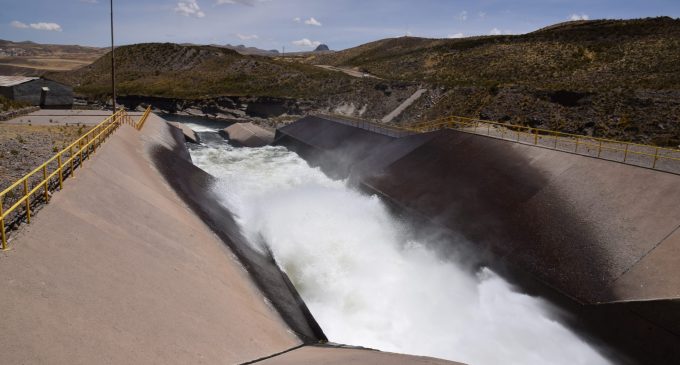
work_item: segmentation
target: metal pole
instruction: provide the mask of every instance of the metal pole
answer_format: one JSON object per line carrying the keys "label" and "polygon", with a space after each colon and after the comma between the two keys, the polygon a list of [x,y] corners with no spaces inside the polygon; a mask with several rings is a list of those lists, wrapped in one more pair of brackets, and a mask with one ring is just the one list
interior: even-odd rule
{"label": "metal pole", "polygon": [[6,233],[5,230],[3,212],[3,206],[4,196],[0,198],[0,227],[1,245],[1,249],[6,251],[7,247]]}
{"label": "metal pole", "polygon": [[111,68],[112,90],[112,97],[113,109],[112,113],[115,113],[117,108],[116,103],[115,74],[115,68],[114,45],[114,36],[113,13],[113,0],[110,0],[110,16],[111,38]]}
{"label": "metal pole", "polygon": [[27,178],[23,181],[24,195],[26,206],[26,213],[27,223],[30,224],[30,219],[31,215],[30,208],[30,197],[28,193],[28,183]]}
{"label": "metal pole", "polygon": [[63,190],[63,174],[62,157],[61,153],[59,153],[57,161],[58,159],[59,175],[59,182],[60,190]]}

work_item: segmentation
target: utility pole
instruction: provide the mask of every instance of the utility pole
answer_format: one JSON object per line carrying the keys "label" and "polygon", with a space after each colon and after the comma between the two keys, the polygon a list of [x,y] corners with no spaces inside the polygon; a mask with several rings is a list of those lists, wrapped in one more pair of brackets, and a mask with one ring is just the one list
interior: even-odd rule
{"label": "utility pole", "polygon": [[282,56],[285,60],[285,46],[283,46],[282,49]]}
{"label": "utility pole", "polygon": [[111,36],[111,71],[112,89],[112,93],[113,113],[117,112],[116,111],[116,100],[115,77],[115,68],[114,45],[114,36],[113,13],[113,0],[110,0],[110,14]]}

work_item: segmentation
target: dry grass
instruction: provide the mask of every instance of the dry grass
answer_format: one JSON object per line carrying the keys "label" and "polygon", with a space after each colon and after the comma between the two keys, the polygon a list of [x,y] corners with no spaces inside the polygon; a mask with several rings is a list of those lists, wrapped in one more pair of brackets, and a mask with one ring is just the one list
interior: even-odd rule
{"label": "dry grass", "polygon": [[0,124],[0,191],[44,162],[56,153],[74,141],[80,136],[88,131],[90,127],[86,126],[35,126]]}

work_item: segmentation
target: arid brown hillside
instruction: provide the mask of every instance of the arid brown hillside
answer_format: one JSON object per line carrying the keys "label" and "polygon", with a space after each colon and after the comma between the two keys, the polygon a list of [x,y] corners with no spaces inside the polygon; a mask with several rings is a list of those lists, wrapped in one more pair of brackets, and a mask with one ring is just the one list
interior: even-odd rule
{"label": "arid brown hillside", "polygon": [[[364,111],[363,117],[379,118],[395,108],[415,90],[416,86],[408,83],[351,77],[341,72],[336,72],[305,64],[263,56],[243,55],[223,47],[153,43],[124,46],[116,49],[116,78],[118,97],[132,96],[137,100],[147,97],[191,100],[187,103],[201,109],[208,108],[218,97],[257,97],[301,100],[314,111],[332,111],[338,108]],[[77,94],[90,99],[108,100],[110,96],[111,81],[110,72],[110,55],[107,54],[88,66],[72,71],[47,74],[51,78],[73,85]]]}
{"label": "arid brown hillside", "polygon": [[424,83],[431,91],[399,118],[402,123],[430,119],[452,114],[512,122],[578,133],[675,146],[680,145],[680,20],[663,17],[651,19],[582,21],[562,23],[523,35],[488,36],[459,39],[427,39],[408,37],[378,41],[340,52],[309,57],[304,62],[357,68],[386,79]]}
{"label": "arid brown hillside", "polygon": [[[278,61],[268,57],[242,55],[232,50],[222,47],[151,43],[120,47],[116,49],[116,67],[118,92],[122,95],[141,95],[176,98],[199,98],[221,96],[238,96],[247,95],[298,98],[314,98],[320,95],[331,95],[344,92],[371,82],[368,80],[356,80],[337,72],[331,72],[305,64]],[[51,74],[50,77],[75,85],[76,92],[89,96],[109,95],[110,91],[110,55],[105,55],[91,65],[72,72]]]}
{"label": "arid brown hillside", "polygon": [[49,71],[59,71],[76,69],[91,63],[105,53],[105,49],[93,47],[89,47],[74,45],[59,45],[39,44],[31,42],[16,42],[0,40],[0,74],[7,75],[42,75]]}

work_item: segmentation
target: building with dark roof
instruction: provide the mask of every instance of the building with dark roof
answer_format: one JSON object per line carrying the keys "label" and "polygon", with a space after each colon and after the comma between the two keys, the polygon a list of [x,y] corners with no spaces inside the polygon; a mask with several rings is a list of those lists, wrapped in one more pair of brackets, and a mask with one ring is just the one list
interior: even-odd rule
{"label": "building with dark roof", "polygon": [[73,91],[72,87],[66,85],[52,80],[36,77],[14,76],[0,76],[0,95],[12,100],[26,102],[44,108],[70,108],[73,104]]}

